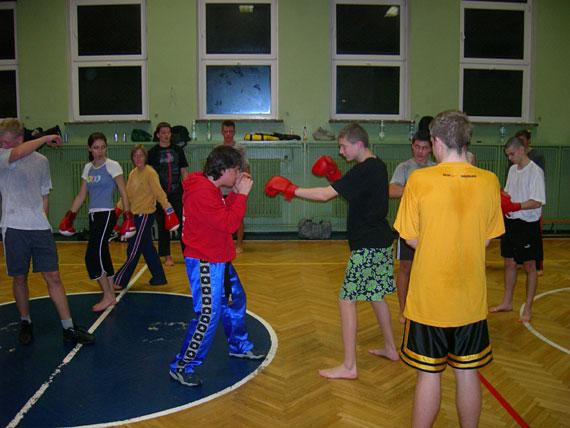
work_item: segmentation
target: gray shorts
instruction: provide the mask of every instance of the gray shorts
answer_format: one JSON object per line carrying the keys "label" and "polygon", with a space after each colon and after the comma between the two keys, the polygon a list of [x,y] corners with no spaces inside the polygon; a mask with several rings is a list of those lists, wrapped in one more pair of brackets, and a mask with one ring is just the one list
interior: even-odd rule
{"label": "gray shorts", "polygon": [[370,248],[360,249],[352,251],[346,270],[344,282],[339,294],[339,299],[353,301],[382,301],[385,295],[395,292],[395,288],[393,276],[393,266],[392,247],[385,248]]}
{"label": "gray shorts", "polygon": [[58,271],[58,257],[54,238],[51,230],[24,230],[7,228],[3,236],[7,270],[8,275],[12,277],[25,275],[29,272],[30,260],[33,260],[33,272],[51,272]]}

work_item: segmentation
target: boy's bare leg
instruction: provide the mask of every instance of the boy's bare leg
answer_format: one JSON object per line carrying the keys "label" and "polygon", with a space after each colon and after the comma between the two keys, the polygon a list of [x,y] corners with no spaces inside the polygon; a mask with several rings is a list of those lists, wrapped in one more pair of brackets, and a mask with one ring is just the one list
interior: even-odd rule
{"label": "boy's bare leg", "polygon": [[404,325],[405,322],[405,318],[403,314],[407,295],[411,269],[412,261],[408,260],[400,260],[399,265],[398,274],[396,282],[397,286],[397,291],[399,303],[399,322]]}
{"label": "boy's bare leg", "polygon": [[356,356],[356,341],[357,321],[356,302],[347,300],[339,300],[339,305],[342,329],[342,334],[344,349],[344,361],[342,365],[332,368],[319,370],[319,374],[324,377],[331,379],[357,379]]}
{"label": "boy's bare leg", "polygon": [[496,306],[488,308],[491,313],[499,312],[505,312],[512,311],[513,298],[514,294],[514,290],[517,277],[517,265],[513,258],[504,258],[504,274],[505,288],[504,295],[502,303]]}
{"label": "boy's bare leg", "polygon": [[27,274],[13,277],[13,293],[16,303],[19,312],[21,317],[30,316],[29,307],[29,291],[27,281]]}
{"label": "boy's bare leg", "polygon": [[523,264],[526,274],[526,301],[524,309],[522,315],[519,320],[521,322],[530,322],[532,314],[532,306],[533,302],[536,292],[537,287],[538,275],[536,267],[536,263],[533,261],[528,261]]}
{"label": "boy's bare leg", "polygon": [[462,428],[477,428],[481,410],[481,401],[482,403],[480,383],[477,370],[466,370],[454,369],[456,381],[456,405],[460,423]]}
{"label": "boy's bare leg", "polygon": [[109,279],[106,274],[97,280],[103,292],[103,296],[100,302],[94,305],[91,309],[95,312],[100,312],[116,304],[116,301],[114,289],[112,283]]}
{"label": "boy's bare leg", "polygon": [[432,427],[434,423],[440,408],[441,392],[440,388],[441,378],[441,373],[429,373],[418,370],[414,400],[412,427],[417,428]]}
{"label": "boy's bare leg", "polygon": [[384,337],[384,347],[379,349],[374,349],[368,350],[371,354],[387,358],[393,361],[399,360],[399,355],[397,351],[391,326],[391,317],[388,305],[385,301],[375,301],[371,304]]}
{"label": "boy's bare leg", "polygon": [[71,319],[71,315],[65,290],[61,280],[60,275],[58,271],[54,271],[52,272],[43,272],[42,275],[48,286],[48,291],[49,295],[55,306],[61,320],[66,320]]}

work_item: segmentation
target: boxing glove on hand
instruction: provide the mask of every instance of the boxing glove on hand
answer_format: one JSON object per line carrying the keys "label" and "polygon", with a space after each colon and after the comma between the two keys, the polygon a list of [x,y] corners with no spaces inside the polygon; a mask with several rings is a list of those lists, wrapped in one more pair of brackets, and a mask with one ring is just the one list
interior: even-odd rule
{"label": "boxing glove on hand", "polygon": [[283,193],[285,200],[290,201],[295,195],[295,191],[298,187],[285,177],[279,176],[272,176],[267,182],[265,186],[265,194],[270,197],[274,197],[279,193]]}
{"label": "boxing glove on hand", "polygon": [[120,240],[124,241],[130,238],[135,235],[136,231],[133,215],[130,211],[124,211],[123,214],[123,222],[121,227],[120,236]]}
{"label": "boxing glove on hand", "polygon": [[171,232],[175,231],[179,228],[180,224],[179,220],[173,208],[171,206],[170,208],[166,208],[164,211],[165,215],[164,225],[165,229]]}
{"label": "boxing glove on hand", "polygon": [[322,156],[317,159],[313,165],[312,169],[312,173],[316,176],[321,177],[326,177],[328,181],[332,183],[336,181],[342,177],[342,174],[337,165],[335,161],[329,156]]}
{"label": "boxing glove on hand", "polygon": [[74,220],[76,216],[76,213],[72,212],[73,211],[68,210],[59,225],[59,231],[61,235],[66,236],[71,236],[75,234],[76,232],[73,225]]}
{"label": "boxing glove on hand", "polygon": [[116,220],[117,218],[116,223],[113,229],[114,232],[120,233],[121,227],[120,222],[119,224],[119,219],[122,212],[121,208],[115,207],[114,212],[115,210]]}
{"label": "boxing glove on hand", "polygon": [[501,207],[503,214],[504,215],[521,210],[521,203],[516,202],[512,202],[511,197],[508,193],[502,190],[501,191]]}

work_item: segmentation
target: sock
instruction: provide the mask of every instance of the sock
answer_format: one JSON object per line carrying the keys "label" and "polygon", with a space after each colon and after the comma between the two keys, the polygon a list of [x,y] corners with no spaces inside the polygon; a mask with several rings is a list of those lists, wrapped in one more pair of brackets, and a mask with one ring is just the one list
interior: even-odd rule
{"label": "sock", "polygon": [[63,329],[73,328],[73,322],[71,318],[70,319],[62,320],[61,321],[61,322]]}
{"label": "sock", "polygon": [[26,321],[30,323],[31,323],[31,319],[30,315],[26,315],[28,316],[22,316],[20,317],[21,321]]}

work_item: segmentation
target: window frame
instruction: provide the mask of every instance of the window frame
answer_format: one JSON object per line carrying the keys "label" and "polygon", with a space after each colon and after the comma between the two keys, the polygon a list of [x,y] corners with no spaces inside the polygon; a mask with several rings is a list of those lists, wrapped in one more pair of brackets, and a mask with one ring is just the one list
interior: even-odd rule
{"label": "window frame", "polygon": [[[245,1],[235,0],[197,0],[198,12],[198,118],[210,120],[231,119],[278,119],[278,10],[277,0],[249,0],[244,3],[253,4],[269,4],[271,13],[271,52],[267,54],[207,54],[206,49],[206,4],[243,4]],[[270,66],[271,90],[271,113],[267,114],[207,114],[207,66],[261,66]]]}
{"label": "window frame", "polygon": [[7,2],[0,2],[0,9],[5,10],[9,9],[13,10],[13,19],[14,41],[14,59],[0,59],[0,71],[15,71],[15,81],[16,103],[16,118],[20,118],[20,103],[19,80],[19,74],[17,32],[17,1],[9,1]]}
{"label": "window frame", "polygon": [[[461,0],[460,29],[460,52],[459,101],[460,109],[463,110],[464,102],[464,77],[466,69],[495,70],[505,70],[522,71],[523,75],[522,96],[521,116],[471,116],[476,121],[487,122],[514,123],[527,122],[531,121],[532,89],[532,68],[533,18],[533,0],[529,0],[525,3],[518,3],[495,1],[481,1]],[[478,58],[471,58],[465,57],[465,9],[506,10],[518,10],[524,12],[524,36],[523,59]]]}
{"label": "window frame", "polygon": [[[77,122],[92,121],[148,120],[148,88],[146,30],[146,0],[69,0],[69,35],[71,55],[71,108],[72,120]],[[77,21],[77,7],[82,6],[104,6],[123,5],[125,4],[136,4],[140,6],[141,20],[141,53],[133,55],[88,55],[82,56],[78,54]],[[141,68],[141,100],[142,106],[140,114],[129,114],[81,115],[79,109],[79,68],[88,67],[119,67],[121,66],[132,66]]]}
{"label": "window frame", "polygon": [[[409,109],[410,105],[408,92],[409,82],[408,65],[409,23],[408,0],[330,0],[331,14],[330,12],[331,44],[331,86],[330,115],[332,120],[404,120],[409,117]],[[336,13],[338,4],[371,5],[396,5],[400,7],[400,50],[399,55],[365,55],[337,54],[337,42]],[[337,113],[337,66],[375,66],[400,67],[399,90],[399,114],[351,114]]]}

